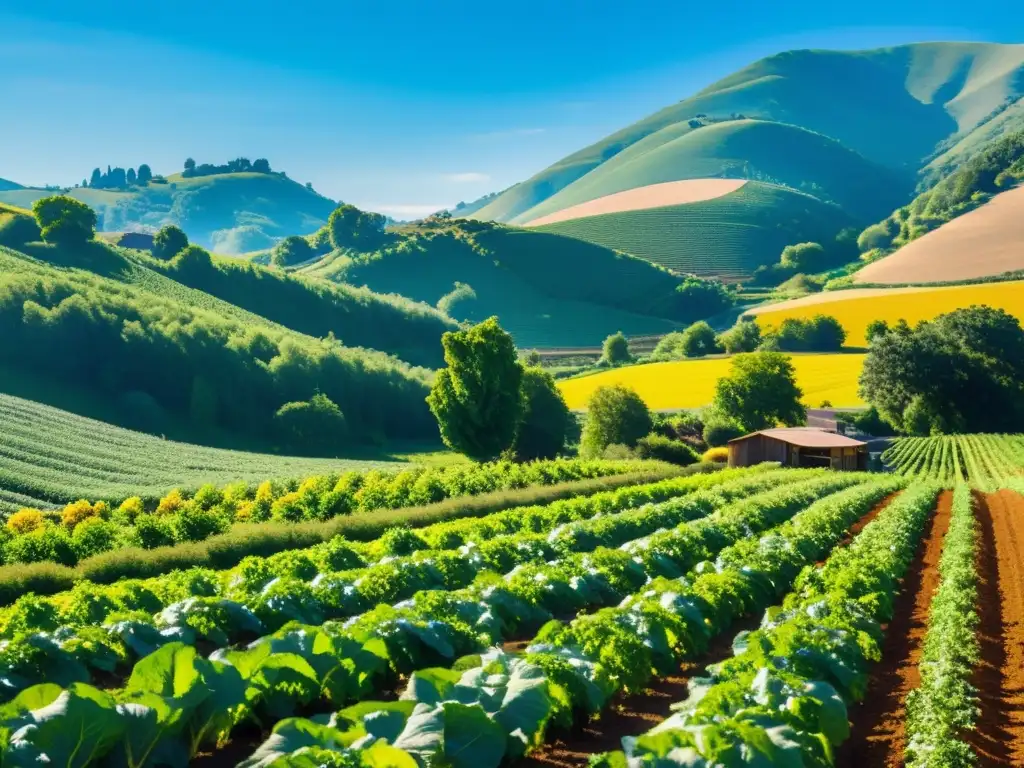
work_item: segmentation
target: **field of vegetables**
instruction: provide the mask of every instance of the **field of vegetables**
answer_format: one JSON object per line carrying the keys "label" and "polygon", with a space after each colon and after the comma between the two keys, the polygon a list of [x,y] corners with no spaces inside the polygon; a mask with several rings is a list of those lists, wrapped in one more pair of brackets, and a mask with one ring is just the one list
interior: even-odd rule
{"label": "field of vegetables", "polygon": [[889,458],[909,453],[898,472],[876,474],[784,469],[772,464],[682,476],[414,529],[396,528],[369,542],[335,539],[309,548],[247,559],[227,570],[192,569],[105,585],[84,582],[50,597],[22,595],[0,613],[0,766],[90,766],[367,766],[485,768],[502,765],[703,766],[926,766],[1019,765],[1024,761],[1024,551],[1024,500],[1013,488],[1013,436],[934,438],[936,459],[909,464],[914,441],[897,443]]}

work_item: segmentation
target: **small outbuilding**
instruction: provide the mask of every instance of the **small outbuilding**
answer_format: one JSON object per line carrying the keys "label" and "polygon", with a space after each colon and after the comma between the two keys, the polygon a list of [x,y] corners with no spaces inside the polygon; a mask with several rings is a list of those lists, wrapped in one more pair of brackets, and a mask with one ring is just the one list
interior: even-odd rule
{"label": "small outbuilding", "polygon": [[830,468],[838,470],[866,470],[868,465],[867,443],[818,428],[799,427],[767,429],[728,441],[729,467],[745,467],[768,461],[776,461],[790,467]]}

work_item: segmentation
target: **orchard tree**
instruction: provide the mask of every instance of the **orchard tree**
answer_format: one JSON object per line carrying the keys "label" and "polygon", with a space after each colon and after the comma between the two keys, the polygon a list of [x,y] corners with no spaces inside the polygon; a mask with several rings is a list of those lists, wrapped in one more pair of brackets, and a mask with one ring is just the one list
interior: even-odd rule
{"label": "orchard tree", "polygon": [[572,424],[573,418],[565,401],[552,376],[541,368],[530,366],[523,371],[520,398],[522,414],[513,446],[513,452],[517,461],[554,458],[563,450]]}
{"label": "orchard tree", "polygon": [[647,406],[635,391],[622,385],[602,386],[595,391],[588,402],[586,420],[581,439],[580,454],[589,457],[598,457],[609,445],[623,445],[632,448],[653,429],[653,421]]}
{"label": "orchard tree", "polygon": [[271,262],[274,266],[283,267],[298,264],[313,258],[315,254],[307,239],[300,236],[293,235],[286,238],[276,245],[272,251]]}
{"label": "orchard tree", "polygon": [[41,235],[46,242],[69,246],[85,244],[94,237],[97,220],[95,212],[87,205],[71,197],[58,195],[39,199],[33,205],[33,213],[39,226]]}
{"label": "orchard tree", "polygon": [[168,262],[189,245],[188,237],[179,227],[172,225],[166,225],[158,231],[153,240],[153,255],[157,258]]}
{"label": "orchard tree", "polygon": [[603,343],[602,361],[614,366],[632,362],[632,356],[628,347],[628,341],[622,332],[620,331],[615,334],[608,336]]}
{"label": "orchard tree", "polygon": [[803,392],[796,385],[794,368],[788,356],[778,352],[765,351],[738,355],[733,361],[730,374],[717,382],[713,409],[728,419],[734,421],[747,431],[755,431],[774,426],[779,422],[791,426],[803,424],[806,419],[806,412],[800,401]]}
{"label": "orchard tree", "polygon": [[513,444],[521,415],[521,388],[523,372],[518,362],[514,343],[510,335],[500,328],[496,316],[468,329],[445,333],[442,338],[446,368],[438,371],[427,402],[439,425],[442,438],[447,446],[475,460],[483,461],[496,459]]}

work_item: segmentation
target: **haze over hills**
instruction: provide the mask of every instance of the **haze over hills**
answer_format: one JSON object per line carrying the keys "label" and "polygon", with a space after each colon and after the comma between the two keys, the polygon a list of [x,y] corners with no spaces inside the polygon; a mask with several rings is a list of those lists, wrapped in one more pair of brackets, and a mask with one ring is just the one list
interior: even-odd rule
{"label": "haze over hills", "polygon": [[[864,51],[795,50],[762,59],[695,94],[562,159],[482,205],[472,204],[461,215],[522,225],[574,205],[622,191],[675,180],[715,177],[742,178],[782,185],[812,195],[862,225],[909,201],[916,185],[934,183],[998,137],[1024,125],[1024,110],[1017,101],[1024,92],[1024,45],[977,43],[924,43]],[[612,237],[598,241],[639,255],[650,246]],[[717,252],[705,251],[700,271],[716,272]],[[608,225],[595,221],[590,229],[608,231]]]}
{"label": "haze over hills", "polygon": [[[77,187],[66,193],[96,209],[100,231],[155,230],[166,224],[175,224],[185,230],[193,241],[225,254],[238,254],[272,246],[280,238],[293,234],[309,234],[323,225],[337,203],[280,173],[241,172],[237,173],[218,173],[187,178],[180,174],[168,175],[165,180],[127,186],[122,189]],[[53,190],[12,185],[6,188],[0,180],[0,201],[28,208],[37,199],[54,194]]]}

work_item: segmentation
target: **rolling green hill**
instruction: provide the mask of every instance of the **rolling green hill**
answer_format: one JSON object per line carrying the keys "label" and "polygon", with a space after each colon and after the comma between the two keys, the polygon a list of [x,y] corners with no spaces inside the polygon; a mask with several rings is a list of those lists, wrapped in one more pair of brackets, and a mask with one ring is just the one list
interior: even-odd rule
{"label": "rolling green hill", "polygon": [[[142,431],[208,444],[335,453],[283,433],[274,415],[286,403],[308,401],[319,392],[339,405],[347,425],[333,436],[352,447],[380,440],[436,440],[436,425],[424,402],[431,374],[380,351],[344,346],[337,339],[362,334],[366,340],[409,345],[438,364],[440,334],[454,325],[437,311],[397,298],[382,298],[362,290],[311,284],[250,265],[218,261],[199,249],[159,270],[144,257],[96,241],[72,250],[33,242],[13,250],[0,245],[0,372],[4,390]],[[318,324],[318,337],[286,327],[285,322]],[[187,284],[205,285],[247,305],[238,306]]]}
{"label": "rolling green hill", "polygon": [[616,247],[672,270],[728,278],[747,277],[758,266],[776,261],[785,245],[802,240],[826,241],[853,221],[838,207],[824,203],[812,196],[782,187],[758,182],[749,182],[734,192],[703,202],[592,216],[538,226],[536,230],[564,235],[611,247]]}
{"label": "rolling green hill", "polygon": [[[132,187],[125,191],[83,188],[72,189],[67,194],[93,207],[99,218],[99,230],[119,231],[143,228],[156,229],[171,222],[185,230],[193,241],[226,254],[237,254],[271,246],[277,239],[292,234],[308,234],[322,226],[336,206],[335,202],[278,173],[229,173],[183,179],[179,174],[167,177],[167,183],[150,183],[143,187]],[[36,200],[54,192],[34,187],[3,191],[0,186],[0,201],[27,208]]]}
{"label": "rolling green hill", "polygon": [[912,175],[891,170],[868,160],[833,139],[790,124],[744,119],[710,123],[702,122],[695,128],[686,123],[673,124],[642,139],[616,155],[576,182],[515,218],[512,222],[521,224],[571,206],[621,191],[668,181],[720,177],[754,179],[787,186],[813,195],[826,202],[833,202],[859,219],[871,220],[903,203],[913,188]]}
{"label": "rolling green hill", "polygon": [[10,181],[6,179],[0,178],[0,192],[17,190],[22,188],[22,186],[14,182]]}
{"label": "rolling green hill", "polygon": [[[331,254],[299,270],[300,275],[371,287],[373,291],[399,294],[442,307],[455,319],[477,322],[495,314],[521,347],[591,346],[617,330],[633,335],[664,333],[676,327],[669,319],[680,278],[639,259],[581,241],[551,234],[456,219],[452,224],[409,228],[388,247],[370,254]],[[472,289],[452,292],[458,282]]]}
{"label": "rolling green hill", "polygon": [[[563,159],[466,214],[473,218],[521,224],[606,195],[653,184],[693,178],[743,178],[787,186],[841,207],[847,216],[863,225],[909,200],[917,184],[919,191],[952,172],[998,137],[1024,124],[1024,109],[1018,100],[1024,92],[1024,45],[977,43],[924,43],[864,51],[793,50],[762,59],[696,93]],[[598,242],[636,254],[637,238],[695,239],[679,233],[631,233],[624,218],[611,230],[605,222]],[[737,240],[731,239],[720,253],[717,244],[703,240],[705,268],[712,274],[730,272]],[[780,225],[799,240],[813,240],[813,231],[794,228],[791,220]],[[582,231],[578,223],[552,231],[568,234]],[[659,263],[691,263],[687,256]],[[659,225],[647,214],[636,220]],[[671,218],[672,226],[685,225],[685,219]],[[750,219],[739,219],[735,226],[751,225]]]}

